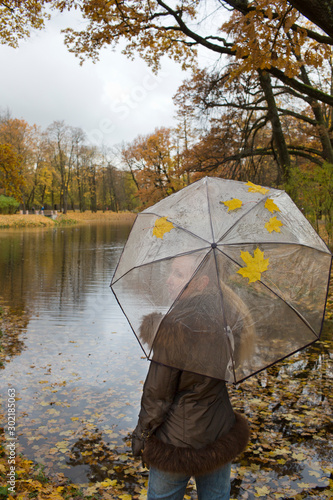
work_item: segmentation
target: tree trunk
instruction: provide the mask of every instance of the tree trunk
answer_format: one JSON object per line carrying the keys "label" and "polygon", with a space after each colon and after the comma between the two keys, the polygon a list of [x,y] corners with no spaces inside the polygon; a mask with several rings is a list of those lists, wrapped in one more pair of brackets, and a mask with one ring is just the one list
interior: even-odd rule
{"label": "tree trunk", "polygon": [[291,5],[302,13],[306,17],[311,21],[321,28],[328,36],[333,37],[333,5],[331,0],[288,0]]}
{"label": "tree trunk", "polygon": [[41,198],[41,205],[44,206],[44,201],[46,190],[46,186],[45,183],[42,189]]}
{"label": "tree trunk", "polygon": [[91,199],[91,211],[93,212],[97,212],[97,207],[96,188],[96,172],[95,167],[94,165],[91,169]]}
{"label": "tree trunk", "polygon": [[278,179],[278,181],[287,182],[289,178],[291,164],[290,163],[290,158],[278,112],[272,88],[270,75],[266,72],[261,70],[258,70],[260,84],[263,90],[268,108],[267,116],[272,126],[272,132],[273,142],[276,149],[279,169],[282,173],[282,179]]}
{"label": "tree trunk", "polygon": [[[322,110],[320,103],[316,100],[311,98],[310,103],[313,113],[317,122],[317,126],[318,132],[322,147],[324,157],[326,161],[333,164],[333,151],[332,144],[330,138],[328,129],[323,115]],[[303,82],[307,85],[311,86],[311,83],[305,68],[303,65],[301,68],[301,75]]]}

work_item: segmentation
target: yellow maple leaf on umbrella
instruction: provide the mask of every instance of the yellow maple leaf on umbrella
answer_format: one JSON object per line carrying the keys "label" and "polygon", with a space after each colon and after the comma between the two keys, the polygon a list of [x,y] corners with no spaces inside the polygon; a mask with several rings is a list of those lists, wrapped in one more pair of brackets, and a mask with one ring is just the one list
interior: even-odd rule
{"label": "yellow maple leaf on umbrella", "polygon": [[152,234],[158,238],[164,239],[163,238],[164,234],[171,231],[174,227],[174,226],[171,222],[167,221],[167,217],[161,217],[155,221],[154,229]]}
{"label": "yellow maple leaf on umbrella", "polygon": [[284,225],[283,224],[280,220],[278,220],[276,216],[271,218],[270,218],[269,222],[267,222],[265,223],[265,227],[270,233],[273,231],[280,232],[280,227]]}
{"label": "yellow maple leaf on umbrella", "polygon": [[263,194],[267,194],[265,193],[269,192],[269,189],[263,187],[258,185],[253,184],[252,182],[248,181],[246,185],[250,187],[249,188],[248,191],[251,192],[255,193],[257,192]]}
{"label": "yellow maple leaf on umbrella", "polygon": [[272,199],[268,198],[266,201],[265,205],[264,207],[272,213],[275,211],[280,211],[279,207],[276,205]]}
{"label": "yellow maple leaf on umbrella", "polygon": [[231,200],[230,200],[223,202],[219,202],[222,203],[228,207],[228,212],[232,210],[234,210],[240,208],[242,205],[242,201],[238,199],[234,198]]}
{"label": "yellow maple leaf on umbrella", "polygon": [[246,266],[238,270],[237,273],[241,274],[244,278],[248,278],[250,283],[257,281],[261,279],[261,273],[267,270],[269,263],[269,258],[265,259],[264,254],[259,248],[255,248],[253,257],[248,251],[245,252],[241,251],[241,259],[245,262]]}

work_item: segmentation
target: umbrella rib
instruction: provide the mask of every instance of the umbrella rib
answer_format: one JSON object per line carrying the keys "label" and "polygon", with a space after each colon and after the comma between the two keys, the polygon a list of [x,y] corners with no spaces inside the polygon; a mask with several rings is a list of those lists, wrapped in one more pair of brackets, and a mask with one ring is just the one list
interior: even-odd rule
{"label": "umbrella rib", "polygon": [[221,289],[220,280],[219,269],[217,264],[217,260],[216,253],[214,250],[213,256],[214,254],[214,258],[217,276],[218,282],[218,288],[221,300],[222,310],[223,319],[224,323],[224,330],[226,334],[227,340],[227,344],[229,348],[229,352],[232,364],[232,367],[234,379],[236,382],[235,361],[233,355],[233,351],[231,345],[230,340],[227,334],[227,328],[226,317],[224,309],[224,299],[223,294]]}
{"label": "umbrella rib", "polygon": [[[125,249],[125,244],[122,250],[121,254],[116,266],[112,277],[110,287],[113,283],[113,279],[116,274],[122,257]],[[130,232],[131,233],[134,227],[134,225],[138,217],[138,213],[136,216]],[[129,233],[129,235],[128,238],[130,235]]]}
{"label": "umbrella rib", "polygon": [[[210,252],[209,250],[206,255],[204,255],[201,261],[198,265],[185,286],[181,289],[177,296],[173,301],[169,307],[167,312],[166,312],[159,325],[154,338],[152,344],[148,357],[149,360],[150,358],[151,353],[153,350],[153,346],[156,339],[159,333],[161,325],[170,312],[171,311],[178,300],[184,292],[188,285],[201,268],[202,268],[203,264]],[[193,254],[193,250],[192,252],[188,252],[183,254],[176,255],[178,256],[183,255]],[[167,260],[165,259],[160,259],[163,260]],[[169,257],[172,258],[174,257]]]}
{"label": "umbrella rib", "polygon": [[266,370],[280,362],[297,353],[301,351],[314,344],[318,339],[317,337],[316,339],[310,342],[306,345],[301,347],[290,353],[284,356],[283,356],[277,360],[262,368],[260,368],[256,371],[245,377],[241,379],[237,380],[236,384],[242,383],[243,382],[249,378],[253,376],[257,375],[263,371]]}
{"label": "umbrella rib", "polygon": [[[121,254],[114,272],[113,275],[110,286],[114,285],[120,279],[133,269],[140,267],[147,264],[151,264],[153,262],[158,262],[167,259],[168,257],[160,259],[135,266],[127,271],[126,273],[122,275],[115,281],[113,281],[114,276],[115,276],[121,260],[121,258],[124,252],[125,247],[124,247]],[[208,245],[209,246],[211,246],[211,242],[207,241],[207,240],[184,228],[173,222],[174,225],[179,229],[202,241]],[[142,214],[142,213],[137,215],[135,220],[137,219],[139,215],[154,215],[157,217],[163,217],[153,212],[151,212],[146,214]],[[190,252],[185,252],[181,254],[179,254],[179,256],[182,255],[186,255],[193,252],[193,251],[188,251]],[[195,251],[200,251],[205,249],[207,247],[202,247]],[[134,228],[134,223],[131,230],[131,233],[133,228]],[[178,254],[173,256],[173,257],[177,256]]]}
{"label": "umbrella rib", "polygon": [[133,327],[129,318],[125,312],[115,292],[111,286],[111,289],[116,300],[120,308],[128,322],[140,346],[146,357],[147,357],[147,355],[144,348],[143,348],[142,344]]}
{"label": "umbrella rib", "polygon": [[[115,284],[129,273],[135,269],[141,268],[146,266],[165,261],[173,259],[177,257],[179,257],[187,255],[191,255],[195,254],[204,250],[209,250],[211,245],[208,241],[207,244],[210,247],[202,247],[198,249],[187,251],[189,252],[183,252],[178,254],[174,254],[170,256],[168,256],[152,261],[146,262],[142,264],[137,265],[131,268],[122,275],[115,281],[111,283],[110,287],[112,288]],[[203,258],[204,259],[205,255]]]}
{"label": "umbrella rib", "polygon": [[228,243],[218,243],[218,245],[222,244],[225,246],[238,246],[243,244],[268,245],[293,245],[311,249],[315,250],[327,255],[330,255],[331,253],[328,248],[327,251],[325,251],[321,249],[295,241],[296,242],[278,241],[255,241],[251,242],[246,242],[240,243],[242,242]]}
{"label": "umbrella rib", "polygon": [[[168,220],[174,224],[174,226],[183,231],[189,234],[194,237],[203,241],[209,245],[211,245],[211,242],[210,242],[204,238],[183,227],[180,226],[176,223],[169,219],[171,218],[167,217],[167,221]],[[164,216],[157,214],[153,212],[148,212],[150,213],[146,215],[154,215],[158,217],[164,217]],[[138,214],[141,215],[143,214]]]}
{"label": "umbrella rib", "polygon": [[212,237],[212,241],[214,244],[215,240],[215,237],[213,227],[211,212],[210,201],[208,189],[208,180],[207,178],[206,185],[206,193],[207,199],[208,213],[210,225]]}
{"label": "umbrella rib", "polygon": [[[301,320],[311,331],[316,338],[317,339],[319,339],[320,335],[317,335],[313,328],[303,316],[303,315],[298,312],[295,308],[295,307],[273,290],[265,283],[261,280],[258,280],[261,284],[277,297],[285,303],[288,307],[292,309]],[[241,268],[241,265],[236,261],[225,253],[219,248],[217,248],[221,253]]]}
{"label": "umbrella rib", "polygon": [[269,195],[266,195],[266,196],[253,205],[251,208],[235,221],[232,225],[222,236],[218,241],[219,244],[231,231],[239,222],[253,210],[260,204],[265,201],[269,198]]}

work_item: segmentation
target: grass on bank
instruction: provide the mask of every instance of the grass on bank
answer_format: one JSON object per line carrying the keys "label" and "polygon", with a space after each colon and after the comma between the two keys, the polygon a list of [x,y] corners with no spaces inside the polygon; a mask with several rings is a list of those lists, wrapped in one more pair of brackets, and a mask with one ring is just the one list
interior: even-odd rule
{"label": "grass on bank", "polygon": [[0,213],[0,229],[13,228],[52,227],[60,225],[65,225],[89,222],[92,221],[134,221],[135,214],[131,212],[117,212],[107,211],[105,212],[99,211],[95,213],[90,211],[88,211],[81,213],[77,211],[68,211],[67,214],[59,214],[55,220],[43,215],[24,214],[2,215]]}

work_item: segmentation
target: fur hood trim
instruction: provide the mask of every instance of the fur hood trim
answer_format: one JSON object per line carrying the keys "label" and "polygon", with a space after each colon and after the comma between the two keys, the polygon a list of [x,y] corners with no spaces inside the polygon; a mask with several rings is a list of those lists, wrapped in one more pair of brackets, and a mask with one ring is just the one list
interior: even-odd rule
{"label": "fur hood trim", "polygon": [[229,432],[214,442],[202,448],[198,449],[187,447],[177,447],[163,442],[153,435],[147,439],[143,453],[143,462],[148,465],[164,471],[173,473],[177,472],[192,476],[209,473],[225,465],[235,459],[237,455],[243,452],[249,440],[250,431],[248,423],[245,417],[240,414],[235,412],[236,422]]}

